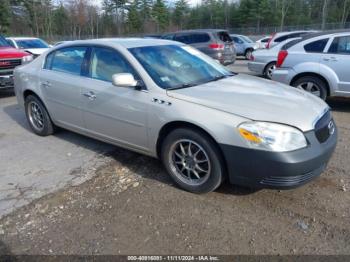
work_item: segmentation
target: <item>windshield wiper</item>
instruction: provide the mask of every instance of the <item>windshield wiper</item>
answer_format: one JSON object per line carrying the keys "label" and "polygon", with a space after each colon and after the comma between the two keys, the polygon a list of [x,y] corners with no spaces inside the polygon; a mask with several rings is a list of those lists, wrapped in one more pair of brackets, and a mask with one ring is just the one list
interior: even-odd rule
{"label": "windshield wiper", "polygon": [[234,76],[234,74],[228,74],[230,75],[226,75],[216,76],[209,81],[210,82],[216,81],[229,77]]}
{"label": "windshield wiper", "polygon": [[195,84],[191,84],[187,83],[189,84],[183,84],[178,86],[172,87],[167,88],[166,90],[175,90],[180,89],[192,87],[197,85]]}

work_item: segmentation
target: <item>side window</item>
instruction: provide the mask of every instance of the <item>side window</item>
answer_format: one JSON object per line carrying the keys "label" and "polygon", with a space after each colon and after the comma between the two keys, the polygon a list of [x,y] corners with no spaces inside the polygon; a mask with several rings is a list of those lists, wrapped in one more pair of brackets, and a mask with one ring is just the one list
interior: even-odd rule
{"label": "side window", "polygon": [[322,53],[324,50],[329,40],[329,38],[325,39],[323,39],[312,42],[304,46],[304,50],[307,52],[314,53]]}
{"label": "side window", "polygon": [[350,36],[346,36],[344,37],[338,37],[334,39],[328,51],[328,53],[341,54],[343,54],[350,55]]}
{"label": "side window", "polygon": [[184,44],[189,44],[191,43],[191,39],[190,35],[176,35],[175,40],[179,42],[186,43]]}
{"label": "side window", "polygon": [[133,74],[136,79],[137,77],[135,72],[130,65],[117,51],[107,48],[93,48],[91,56],[90,69],[89,76],[92,78],[108,82],[112,82],[112,75],[120,73],[129,73]]}
{"label": "side window", "polygon": [[174,35],[170,34],[166,35],[165,34],[162,38],[162,39],[173,40]]}
{"label": "side window", "polygon": [[[87,48],[85,47],[68,47],[66,48],[60,49],[54,52],[54,54],[52,58],[50,56],[48,57],[46,62],[47,64],[51,64],[50,69],[54,71],[64,72],[67,73],[75,75],[80,75],[81,73],[81,69],[84,58]],[[48,59],[52,59],[52,60],[51,63],[48,63]]]}
{"label": "side window", "polygon": [[232,38],[235,43],[242,44],[243,42],[240,38],[236,37],[232,37]]}
{"label": "side window", "polygon": [[204,34],[202,33],[200,34],[196,34],[192,35],[192,39],[191,43],[201,43],[208,42],[210,39],[209,35],[205,33]]}
{"label": "side window", "polygon": [[263,43],[267,43],[268,42],[270,38],[264,38],[266,39],[262,39],[261,42]]}

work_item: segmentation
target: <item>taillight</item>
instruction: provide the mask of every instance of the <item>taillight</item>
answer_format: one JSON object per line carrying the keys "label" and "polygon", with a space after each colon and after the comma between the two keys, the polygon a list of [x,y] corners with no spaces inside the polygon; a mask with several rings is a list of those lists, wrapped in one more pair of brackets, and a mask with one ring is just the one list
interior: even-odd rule
{"label": "taillight", "polygon": [[253,54],[250,56],[250,60],[253,61],[255,60],[255,58]]}
{"label": "taillight", "polygon": [[266,46],[266,47],[268,50],[271,46],[272,39],[273,39],[276,34],[277,33],[273,33],[268,41],[267,45]]}
{"label": "taillight", "polygon": [[223,49],[224,49],[224,45],[223,44],[213,43],[214,44],[210,44],[209,47],[209,48],[218,50]]}
{"label": "taillight", "polygon": [[278,68],[280,68],[283,64],[285,60],[288,55],[288,51],[286,50],[281,50],[278,55],[276,66]]}

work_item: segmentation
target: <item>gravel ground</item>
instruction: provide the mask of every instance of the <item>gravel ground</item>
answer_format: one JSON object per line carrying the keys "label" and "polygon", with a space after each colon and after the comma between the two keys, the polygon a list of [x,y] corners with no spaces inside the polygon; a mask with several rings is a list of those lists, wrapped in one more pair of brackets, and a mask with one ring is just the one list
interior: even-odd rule
{"label": "gravel ground", "polygon": [[[330,101],[339,130],[339,139],[337,148],[325,173],[314,181],[298,189],[287,191],[262,190],[256,191],[224,184],[215,192],[204,195],[195,195],[180,190],[174,186],[158,160],[115,147],[103,156],[109,160],[99,164],[92,178],[81,184],[73,185],[69,184],[14,211],[0,220],[0,254],[173,254],[329,254],[350,254],[350,161],[350,100],[342,99]],[[62,130],[62,141],[69,143],[70,132]],[[84,178],[87,170],[81,169],[75,172]],[[8,162],[8,166],[14,166],[19,164],[14,160]]]}

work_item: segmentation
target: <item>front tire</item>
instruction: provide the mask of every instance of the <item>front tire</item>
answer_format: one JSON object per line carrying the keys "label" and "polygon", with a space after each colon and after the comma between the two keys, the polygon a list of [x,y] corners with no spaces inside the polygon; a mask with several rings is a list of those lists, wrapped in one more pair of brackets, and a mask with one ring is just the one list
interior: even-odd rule
{"label": "front tire", "polygon": [[324,100],[326,100],[327,96],[327,85],[321,78],[314,76],[307,76],[299,78],[291,85],[299,89],[302,89]]}
{"label": "front tire", "polygon": [[180,188],[193,193],[207,193],[213,191],[221,185],[224,175],[224,165],[218,147],[210,137],[203,133],[192,129],[185,128],[181,128],[173,131],[166,137],[162,146],[161,156],[163,163],[171,177]]}
{"label": "front tire", "polygon": [[34,133],[40,136],[48,136],[53,134],[55,130],[55,128],[45,107],[41,101],[36,96],[30,95],[25,99],[25,110],[27,119],[29,124],[31,128]]}

